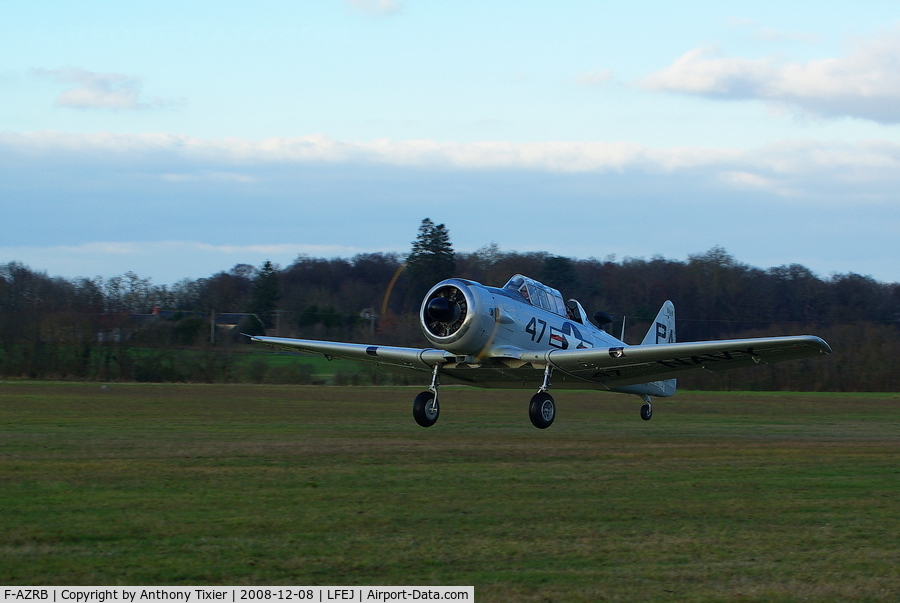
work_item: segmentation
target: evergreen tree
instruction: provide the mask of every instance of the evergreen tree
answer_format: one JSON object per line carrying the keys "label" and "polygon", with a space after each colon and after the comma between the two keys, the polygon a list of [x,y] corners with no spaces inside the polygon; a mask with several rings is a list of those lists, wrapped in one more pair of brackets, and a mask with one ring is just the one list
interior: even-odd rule
{"label": "evergreen tree", "polygon": [[280,288],[277,268],[267,259],[260,270],[252,289],[248,312],[256,314],[263,322],[267,328],[273,328],[275,321],[275,313],[280,294]]}
{"label": "evergreen tree", "polygon": [[407,270],[415,294],[424,295],[428,288],[440,281],[454,276],[456,266],[455,255],[450,240],[449,233],[444,224],[435,225],[429,218],[424,218],[420,226],[416,240],[412,244],[412,249],[407,259]]}

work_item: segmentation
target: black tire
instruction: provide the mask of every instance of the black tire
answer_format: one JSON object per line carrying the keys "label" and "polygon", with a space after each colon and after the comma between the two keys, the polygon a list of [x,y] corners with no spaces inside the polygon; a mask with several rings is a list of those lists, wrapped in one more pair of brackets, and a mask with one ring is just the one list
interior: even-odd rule
{"label": "black tire", "polygon": [[[430,427],[438,420],[439,414],[439,405],[433,392],[429,391],[424,391],[416,396],[413,406],[413,415],[416,422],[423,427]],[[432,410],[432,400],[434,400],[434,407]]]}
{"label": "black tire", "polygon": [[652,408],[650,404],[645,404],[640,408],[640,413],[641,419],[647,421],[652,418]]}
{"label": "black tire", "polygon": [[529,416],[532,423],[537,429],[546,429],[552,424],[555,418],[555,403],[551,395],[545,392],[539,392],[532,397],[529,406]]}

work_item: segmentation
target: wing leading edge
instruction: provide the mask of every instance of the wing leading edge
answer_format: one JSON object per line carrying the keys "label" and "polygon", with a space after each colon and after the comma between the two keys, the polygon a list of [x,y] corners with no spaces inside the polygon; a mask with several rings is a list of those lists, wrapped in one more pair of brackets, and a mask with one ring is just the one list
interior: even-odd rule
{"label": "wing leading edge", "polygon": [[328,358],[340,358],[379,363],[393,366],[431,371],[435,364],[443,364],[455,357],[446,351],[430,348],[409,348],[311,340],[258,336],[249,336],[251,340],[287,350],[313,353],[323,355]]}

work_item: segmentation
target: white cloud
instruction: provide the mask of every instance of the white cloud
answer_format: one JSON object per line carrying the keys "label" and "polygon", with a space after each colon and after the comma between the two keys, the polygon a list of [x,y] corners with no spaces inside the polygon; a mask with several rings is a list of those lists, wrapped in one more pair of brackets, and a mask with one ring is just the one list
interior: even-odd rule
{"label": "white cloud", "polygon": [[752,40],[772,42],[792,42],[797,41],[812,44],[820,43],[823,39],[820,35],[803,32],[787,32],[769,27],[757,27],[757,21],[751,18],[743,18],[733,17],[726,20],[726,26],[731,29],[738,29],[753,28],[748,37]]}
{"label": "white cloud", "polygon": [[771,179],[765,178],[756,174],[745,172],[723,172],[722,176],[725,180],[744,186],[756,188],[769,188],[773,185]]}
{"label": "white cloud", "polygon": [[750,35],[750,39],[771,42],[801,42],[809,44],[818,44],[822,42],[822,38],[820,35],[802,32],[786,32],[772,28],[760,28],[753,31]]}
{"label": "white cloud", "polygon": [[195,172],[197,173],[165,173],[160,176],[164,181],[173,182],[214,182],[233,183],[250,184],[256,182],[257,178],[246,174],[230,172],[208,171]]}
{"label": "white cloud", "polygon": [[[524,143],[501,141],[485,141],[469,143],[441,142],[430,140],[408,140],[376,139],[369,142],[353,142],[339,141],[320,134],[289,138],[274,137],[258,141],[235,138],[207,139],[162,133],[138,134],[117,134],[106,132],[75,134],[52,131],[26,133],[0,133],[0,150],[26,156],[63,154],[78,161],[128,161],[150,155],[225,167],[288,163],[369,164],[431,169],[494,170],[533,170],[553,172],[599,172],[635,169],[650,171],[669,171],[704,165],[734,158],[739,152],[732,149],[691,148],[655,149],[631,142],[583,142],[555,141]],[[241,171],[209,168],[205,171],[166,172],[160,176],[172,181],[223,180],[244,181],[251,176]]]}
{"label": "white cloud", "polygon": [[[132,135],[103,132],[84,134],[72,134],[53,131],[27,133],[0,133],[0,147],[22,155],[51,154],[61,152],[88,160],[92,157],[110,157],[123,158],[129,155],[161,154],[201,162],[212,162],[229,165],[256,165],[270,163],[347,163],[384,164],[409,167],[459,169],[532,169],[569,172],[617,170],[644,162],[655,163],[659,161],[648,156],[649,150],[639,144],[624,142],[555,142],[517,143],[498,141],[467,143],[445,143],[428,140],[397,141],[389,139],[378,139],[368,142],[343,142],[319,134],[290,138],[270,138],[259,141],[235,138],[207,139],[161,133]],[[206,176],[234,172],[223,170],[208,172]],[[189,179],[185,174],[173,179]],[[673,165],[682,163],[680,158]]]}
{"label": "white cloud", "polygon": [[403,3],[396,0],[346,0],[351,7],[357,10],[368,14],[377,15],[387,15],[395,13],[399,11],[403,8]]}
{"label": "white cloud", "polygon": [[146,102],[140,100],[142,84],[141,78],[115,73],[98,73],[75,67],[68,67],[54,70],[40,69],[31,69],[31,75],[47,78],[65,84],[72,84],[76,86],[63,91],[55,101],[56,106],[80,109],[99,109],[116,111],[123,110],[135,110],[170,106],[177,103],[156,98]]}
{"label": "white cloud", "polygon": [[604,69],[602,70],[593,70],[583,74],[579,74],[576,78],[579,85],[588,87],[591,86],[601,86],[609,82],[613,76],[612,70],[608,69]]}
{"label": "white cloud", "polygon": [[690,50],[666,68],[645,78],[641,84],[647,90],[676,92],[728,100],[756,99],[785,105],[825,117],[856,117],[883,123],[900,123],[900,31],[896,31],[860,46],[849,57],[814,60],[803,63],[782,61],[776,58],[752,59],[721,57],[715,47],[703,47]]}
{"label": "white cloud", "polygon": [[730,28],[736,29],[741,28],[752,26],[756,24],[756,20],[752,18],[746,17],[730,17],[726,19],[726,26]]}
{"label": "white cloud", "polygon": [[803,191],[792,189],[787,187],[777,178],[766,177],[756,173],[741,171],[724,171],[719,174],[720,180],[730,186],[738,189],[762,191],[777,195],[781,197],[803,197]]}
{"label": "white cloud", "polygon": [[257,185],[301,165],[366,166],[389,166],[427,170],[488,172],[513,170],[562,174],[634,172],[655,175],[687,174],[740,188],[766,189],[774,195],[819,197],[831,185],[877,188],[896,185],[900,176],[900,144],[884,141],[851,143],[808,141],[787,141],[755,149],[687,147],[653,148],[630,142],[578,142],[558,141],[523,143],[488,141],[469,143],[447,143],[430,140],[397,141],[382,138],[368,142],[345,142],[318,135],[290,138],[271,138],[260,141],[233,138],[205,139],[169,134],[70,134],[48,131],[22,134],[0,132],[0,157],[50,164],[57,160],[68,165],[128,166],[129,173],[141,173],[175,185],[189,183]]}

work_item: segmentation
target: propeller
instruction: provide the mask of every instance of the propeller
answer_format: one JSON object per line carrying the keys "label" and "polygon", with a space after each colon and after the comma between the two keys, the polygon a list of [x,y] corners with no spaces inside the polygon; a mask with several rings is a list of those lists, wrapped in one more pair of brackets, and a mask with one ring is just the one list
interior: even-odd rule
{"label": "propeller", "polygon": [[459,306],[452,303],[443,297],[434,297],[428,304],[427,309],[428,317],[435,321],[445,323],[452,323],[458,318],[461,311]]}

